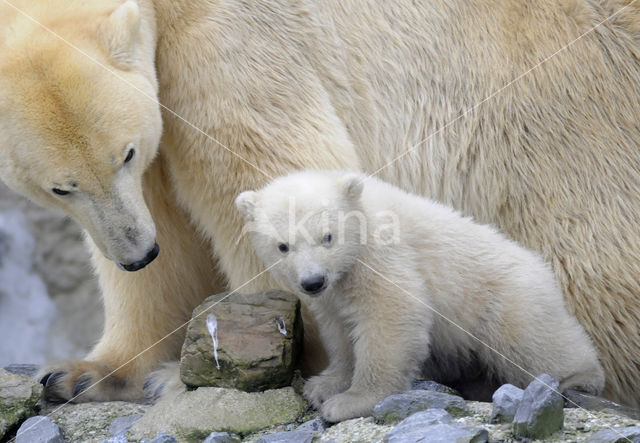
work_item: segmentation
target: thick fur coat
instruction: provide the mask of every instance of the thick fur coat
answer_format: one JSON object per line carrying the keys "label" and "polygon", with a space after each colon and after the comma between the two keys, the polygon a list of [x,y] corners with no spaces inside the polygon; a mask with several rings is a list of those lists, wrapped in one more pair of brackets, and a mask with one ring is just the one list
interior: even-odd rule
{"label": "thick fur coat", "polygon": [[[0,175],[13,188],[42,203],[66,210],[89,231],[107,314],[104,336],[86,361],[66,361],[49,366],[46,391],[54,397],[98,400],[139,397],[145,373],[179,353],[181,333],[145,350],[186,321],[195,304],[227,285],[248,292],[276,286],[253,253],[248,239],[240,237],[242,222],[232,202],[240,191],[259,188],[271,179],[297,168],[348,169],[367,171],[404,189],[446,203],[484,223],[492,223],[512,238],[541,253],[552,265],[569,307],[595,342],[606,373],[606,397],[637,405],[640,390],[640,234],[635,220],[640,212],[640,94],[640,9],[626,0],[595,2],[584,0],[522,2],[518,0],[352,1],[210,1],[158,0],[79,2],[10,0],[0,3]],[[162,252],[155,262],[135,273],[120,272],[115,264],[146,263],[154,231]],[[136,147],[130,186],[122,187],[119,174],[131,141]],[[324,361],[309,322],[306,362],[320,368]],[[89,392],[82,389],[114,370],[116,374]],[[130,217],[118,218],[115,209],[123,201]],[[162,104],[162,133],[157,118],[156,94]],[[58,186],[75,193],[63,196],[51,192]],[[118,232],[107,229],[114,218]]]}

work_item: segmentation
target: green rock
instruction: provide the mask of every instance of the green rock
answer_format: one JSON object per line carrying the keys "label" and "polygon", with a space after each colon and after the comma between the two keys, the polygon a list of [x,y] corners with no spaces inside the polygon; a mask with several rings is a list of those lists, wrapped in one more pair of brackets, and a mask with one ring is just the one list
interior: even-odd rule
{"label": "green rock", "polygon": [[13,374],[3,369],[0,369],[0,440],[11,430],[29,417],[36,414],[36,408],[42,392],[42,385],[28,376]]}
{"label": "green rock", "polygon": [[[187,385],[193,387],[214,386],[238,389],[249,392],[280,388],[291,384],[294,369],[301,354],[302,338],[302,322],[300,314],[300,303],[297,297],[287,292],[274,290],[252,295],[235,294],[220,294],[207,298],[194,312],[188,327],[182,351],[180,366],[181,379]],[[211,330],[212,323],[216,323],[217,343],[217,362],[215,355]]]}
{"label": "green rock", "polygon": [[176,436],[182,442],[200,442],[213,432],[226,432],[244,435],[276,425],[294,422],[307,408],[306,402],[290,387],[258,393],[248,393],[233,389],[206,387],[181,393],[174,397],[164,399],[152,406],[142,418],[133,424],[127,436],[129,440],[139,441],[144,438],[151,439],[160,432]]}

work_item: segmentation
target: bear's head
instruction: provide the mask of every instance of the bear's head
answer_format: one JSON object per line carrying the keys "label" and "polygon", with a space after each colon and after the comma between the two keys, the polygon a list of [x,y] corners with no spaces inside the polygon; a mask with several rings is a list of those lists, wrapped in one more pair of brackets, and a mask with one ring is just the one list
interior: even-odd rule
{"label": "bear's head", "polygon": [[248,232],[257,255],[277,280],[294,292],[314,296],[328,292],[345,276],[360,257],[363,239],[361,229],[366,220],[360,202],[363,186],[362,176],[356,173],[333,171],[301,171],[276,179],[259,191],[245,191],[236,198],[236,206],[246,220],[244,232]]}
{"label": "bear's head", "polygon": [[145,203],[142,190],[142,176],[157,152],[162,126],[154,64],[155,36],[153,17],[147,18],[133,0],[92,2],[66,1],[37,2],[17,0],[0,6],[0,176],[11,188],[46,206],[61,209],[79,222],[105,256],[131,271],[140,269],[154,259],[158,252],[155,226]]}

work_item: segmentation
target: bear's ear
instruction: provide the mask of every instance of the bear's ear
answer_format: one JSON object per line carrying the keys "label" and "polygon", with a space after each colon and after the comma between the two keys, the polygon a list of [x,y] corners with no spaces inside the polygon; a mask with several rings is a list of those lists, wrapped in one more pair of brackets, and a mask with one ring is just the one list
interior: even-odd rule
{"label": "bear's ear", "polygon": [[133,0],[127,0],[114,11],[110,15],[105,23],[101,26],[100,31],[104,44],[112,59],[117,65],[128,66],[134,62],[135,43],[139,33],[140,25],[140,13],[138,4]]}
{"label": "bear's ear", "polygon": [[338,179],[338,184],[341,190],[343,195],[348,199],[355,200],[359,199],[363,191],[364,181],[360,175],[355,173],[347,173]]}
{"label": "bear's ear", "polygon": [[236,207],[246,221],[254,221],[254,214],[255,204],[257,197],[257,193],[254,191],[245,191],[238,195],[235,201]]}

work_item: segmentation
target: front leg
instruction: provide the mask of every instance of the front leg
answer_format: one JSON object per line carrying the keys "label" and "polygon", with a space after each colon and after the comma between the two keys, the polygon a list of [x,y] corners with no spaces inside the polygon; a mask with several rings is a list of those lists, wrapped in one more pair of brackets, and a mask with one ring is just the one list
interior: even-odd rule
{"label": "front leg", "polygon": [[157,228],[157,240],[162,249],[158,258],[145,269],[131,273],[118,270],[115,264],[105,259],[94,246],[92,250],[104,301],[106,318],[103,335],[99,342],[85,360],[69,360],[50,363],[41,369],[40,378],[45,387],[44,396],[51,401],[64,401],[71,400],[75,402],[120,400],[134,401],[143,399],[143,383],[148,372],[154,370],[160,362],[177,359],[184,339],[185,328],[174,331],[190,319],[193,309],[207,296],[224,290],[223,282],[216,273],[209,249],[190,224],[186,215],[177,205],[168,186],[169,180],[163,177],[161,166],[162,158],[158,158],[145,175],[145,197]]}
{"label": "front leg", "polygon": [[303,396],[318,410],[325,400],[348,389],[351,384],[353,372],[353,348],[349,338],[332,300],[321,299],[313,301],[310,307],[318,325],[321,339],[329,358],[329,366],[318,375],[310,378],[304,385]]}
{"label": "front leg", "polygon": [[[355,369],[351,386],[347,391],[332,397],[322,405],[321,414],[327,421],[337,422],[352,418],[371,415],[374,406],[381,400],[390,394],[406,391],[419,370],[420,365],[428,356],[429,339],[428,334],[431,322],[430,312],[414,298],[408,296],[397,288],[378,282],[379,292],[360,297],[367,300],[366,306],[358,309],[356,327],[353,332],[354,338]],[[414,292],[417,298],[420,292]]]}

